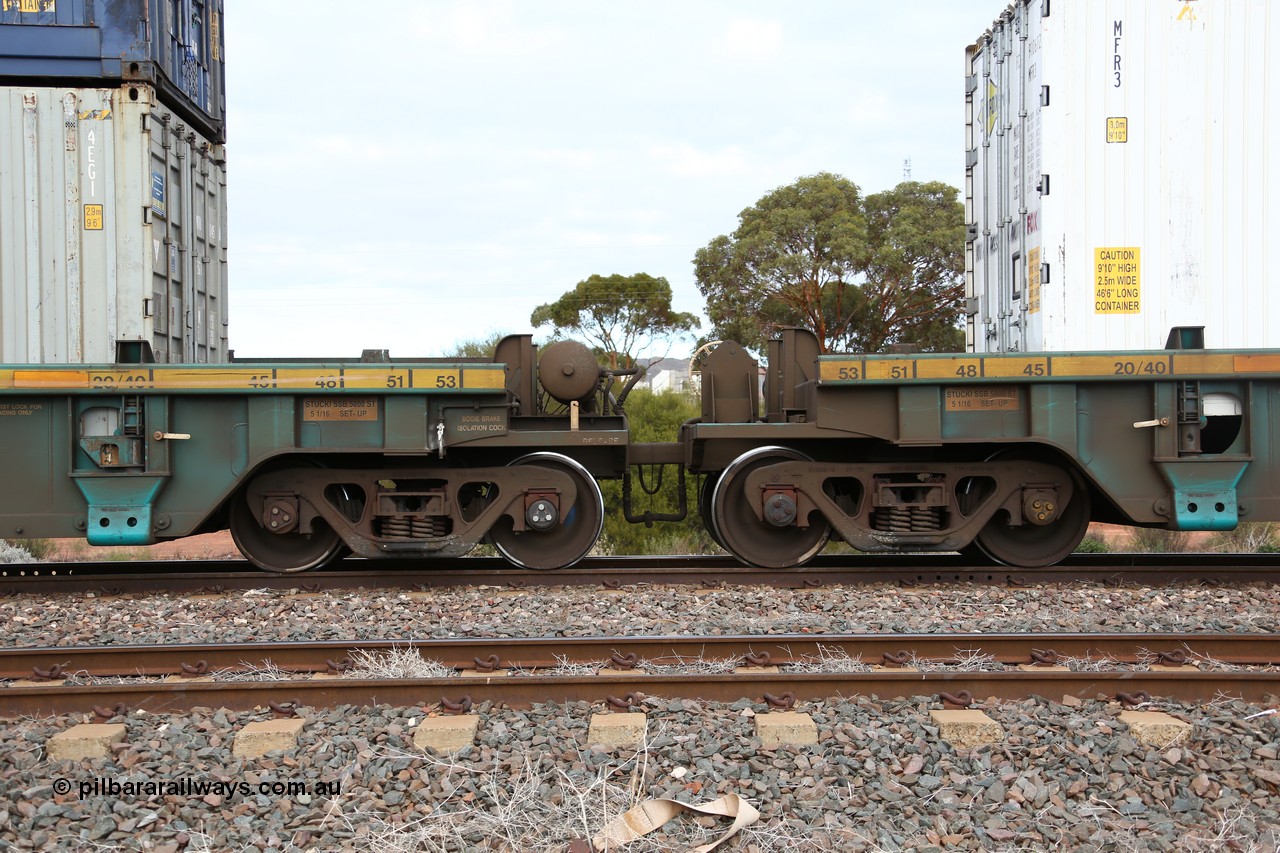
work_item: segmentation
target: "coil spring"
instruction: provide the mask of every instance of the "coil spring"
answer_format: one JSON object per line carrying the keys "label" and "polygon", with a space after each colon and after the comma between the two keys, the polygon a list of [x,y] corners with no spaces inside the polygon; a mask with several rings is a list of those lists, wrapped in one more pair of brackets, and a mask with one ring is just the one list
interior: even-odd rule
{"label": "coil spring", "polygon": [[938,530],[942,528],[941,507],[916,507],[911,509],[911,526],[913,531],[920,532]]}
{"label": "coil spring", "polygon": [[874,525],[877,530],[898,533],[926,532],[942,529],[942,507],[886,507],[875,512]]}
{"label": "coil spring", "polygon": [[446,535],[448,531],[448,520],[442,517],[430,517],[426,518],[383,518],[381,522],[381,533],[384,538],[411,539],[424,539],[440,537]]}
{"label": "coil spring", "polygon": [[878,510],[876,514],[875,525],[877,530],[901,533],[907,533],[911,531],[911,523],[910,510],[904,507],[889,507]]}

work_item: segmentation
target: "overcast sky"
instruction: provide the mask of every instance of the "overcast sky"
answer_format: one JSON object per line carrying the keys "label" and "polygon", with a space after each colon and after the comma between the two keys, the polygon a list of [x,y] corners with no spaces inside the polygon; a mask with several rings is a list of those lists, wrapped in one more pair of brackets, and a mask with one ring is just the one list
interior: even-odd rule
{"label": "overcast sky", "polygon": [[[474,0],[385,0],[379,3],[269,1],[226,4],[231,344],[238,356],[358,356],[363,348],[388,348],[395,357],[438,355],[495,331],[528,332],[530,312],[592,274],[647,273],[670,281],[678,311],[703,311],[691,268],[694,251],[737,227],[737,214],[771,190],[822,170],[844,175],[870,194],[898,184],[908,159],[913,180],[963,182],[963,51],[1006,6],[1001,0],[762,2],[695,0],[634,3]],[[688,354],[689,343],[675,343],[670,355]]]}

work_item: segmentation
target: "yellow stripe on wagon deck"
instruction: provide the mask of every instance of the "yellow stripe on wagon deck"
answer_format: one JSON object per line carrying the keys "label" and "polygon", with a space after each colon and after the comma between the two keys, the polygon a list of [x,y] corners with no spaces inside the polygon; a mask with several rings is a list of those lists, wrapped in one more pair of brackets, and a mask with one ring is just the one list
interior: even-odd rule
{"label": "yellow stripe on wagon deck", "polygon": [[465,368],[463,372],[463,384],[466,389],[505,389],[505,370],[489,368]]}
{"label": "yellow stripe on wagon deck", "polygon": [[1049,376],[1049,357],[1034,358],[1020,357],[1003,357],[1001,358],[983,358],[984,376],[1006,378],[1012,377],[1035,378]]}
{"label": "yellow stripe on wagon deck", "polygon": [[833,359],[820,361],[818,366],[819,372],[819,380],[823,382],[836,381],[851,381],[863,379],[863,359]]}
{"label": "yellow stripe on wagon deck", "polygon": [[1274,354],[1257,354],[1235,355],[1233,362],[1233,368],[1235,372],[1243,373],[1280,372],[1280,353]]}
{"label": "yellow stripe on wagon deck", "polygon": [[823,383],[870,381],[907,382],[957,382],[995,379],[1066,380],[1102,378],[1125,379],[1177,379],[1181,378],[1246,376],[1262,374],[1280,374],[1280,352],[1216,352],[1152,351],[1131,353],[1003,355],[932,356],[913,358],[894,356],[823,357],[818,366],[819,381]]}
{"label": "yellow stripe on wagon deck", "polygon": [[267,365],[237,368],[177,366],[155,368],[141,365],[127,369],[43,368],[39,367],[0,370],[0,390],[109,390],[132,391],[156,390],[171,391],[338,391],[342,390],[419,391],[501,390],[505,388],[505,371],[501,365],[477,367],[397,367],[393,368],[363,367],[274,367]]}
{"label": "yellow stripe on wagon deck", "polygon": [[1175,374],[1183,375],[1198,374],[1209,374],[1216,375],[1235,373],[1234,356],[1228,353],[1214,353],[1212,354],[1173,354],[1173,370]]}
{"label": "yellow stripe on wagon deck", "polygon": [[88,374],[84,371],[60,370],[14,370],[13,375],[13,382],[12,387],[16,389],[29,388],[60,388],[75,389],[88,387]]}
{"label": "yellow stripe on wagon deck", "polygon": [[1167,376],[1171,374],[1171,355],[1110,354],[1101,356],[1070,356],[1064,357],[1054,356],[1051,363],[1052,375],[1056,377],[1071,376],[1135,376],[1148,377]]}
{"label": "yellow stripe on wagon deck", "polygon": [[958,377],[963,378],[979,378],[984,375],[983,368],[984,360],[977,357],[956,357],[952,358],[942,358],[922,359],[915,361],[915,370],[914,377],[922,379],[929,378],[950,380]]}

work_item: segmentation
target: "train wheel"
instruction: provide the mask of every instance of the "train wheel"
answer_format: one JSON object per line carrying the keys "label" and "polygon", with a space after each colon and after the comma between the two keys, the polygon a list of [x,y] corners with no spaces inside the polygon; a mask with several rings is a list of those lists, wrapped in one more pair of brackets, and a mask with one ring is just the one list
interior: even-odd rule
{"label": "train wheel", "polygon": [[510,465],[537,465],[559,470],[573,477],[577,491],[577,501],[563,518],[546,530],[514,531],[510,519],[504,516],[489,532],[490,539],[501,555],[519,567],[540,570],[549,570],[569,567],[587,555],[595,545],[602,530],[604,515],[603,498],[598,484],[584,467],[569,457],[554,453],[534,453],[515,460]]}
{"label": "train wheel", "polygon": [[781,447],[762,447],[745,453],[727,467],[716,484],[711,498],[711,518],[721,544],[743,562],[765,568],[790,568],[802,565],[818,553],[826,544],[830,530],[825,519],[819,518],[807,528],[793,525],[777,526],[756,516],[750,501],[760,499],[743,492],[746,476],[758,468],[789,460],[812,461],[799,452]]}
{"label": "train wheel", "polygon": [[1070,476],[1073,483],[1072,497],[1053,522],[1043,525],[1027,523],[1017,526],[1009,526],[999,513],[985,525],[972,544],[998,563],[1014,567],[1033,568],[1055,565],[1072,553],[1084,537],[1091,518],[1090,492],[1079,478],[1064,471],[1064,476]]}
{"label": "train wheel", "polygon": [[346,546],[336,532],[321,520],[315,520],[316,529],[309,533],[294,532],[274,533],[265,528],[255,514],[246,491],[232,501],[229,522],[230,530],[235,544],[250,562],[267,571],[286,573],[300,572],[322,566],[341,555]]}
{"label": "train wheel", "polygon": [[719,474],[706,474],[703,479],[699,494],[699,514],[704,527],[714,542],[723,549],[727,550],[716,528],[712,510],[712,501],[715,488],[719,480]]}

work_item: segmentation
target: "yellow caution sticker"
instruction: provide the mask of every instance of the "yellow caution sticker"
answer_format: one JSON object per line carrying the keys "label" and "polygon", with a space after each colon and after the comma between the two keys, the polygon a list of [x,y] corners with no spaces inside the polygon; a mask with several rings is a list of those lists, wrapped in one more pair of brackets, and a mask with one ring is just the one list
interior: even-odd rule
{"label": "yellow caution sticker", "polygon": [[87,231],[98,231],[103,230],[104,214],[104,206],[101,204],[84,204],[83,228]]}
{"label": "yellow caution sticker", "polygon": [[1127,117],[1108,117],[1106,120],[1106,143],[1127,143]]}
{"label": "yellow caution sticker", "polygon": [[1141,312],[1140,247],[1096,247],[1095,252],[1095,314],[1137,314]]}
{"label": "yellow caution sticker", "polygon": [[1026,277],[1027,283],[1027,313],[1038,313],[1041,309],[1041,247],[1036,247],[1028,250],[1027,271]]}
{"label": "yellow caution sticker", "polygon": [[56,12],[56,0],[2,0],[2,6],[0,10],[5,11],[10,11],[15,9],[21,13],[31,13],[52,12]]}

